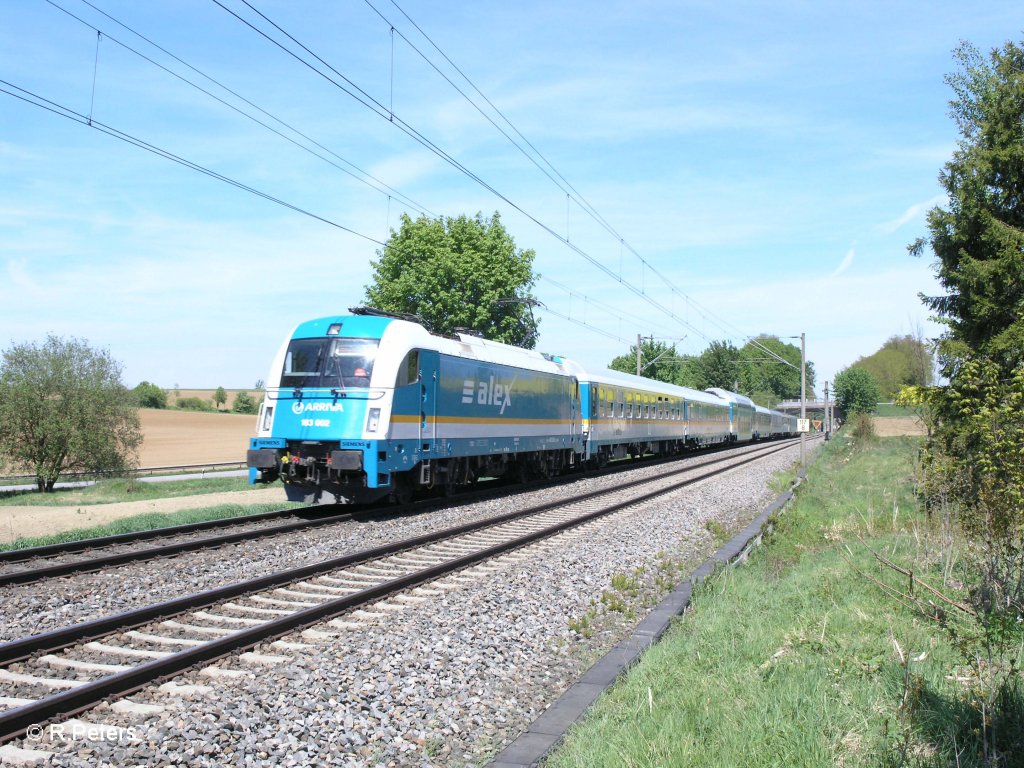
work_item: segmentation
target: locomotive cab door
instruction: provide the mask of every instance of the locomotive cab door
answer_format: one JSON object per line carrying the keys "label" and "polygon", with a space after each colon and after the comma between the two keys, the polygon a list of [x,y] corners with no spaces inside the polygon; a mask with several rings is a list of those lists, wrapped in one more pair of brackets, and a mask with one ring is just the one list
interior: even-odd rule
{"label": "locomotive cab door", "polygon": [[420,411],[418,423],[418,442],[417,451],[422,453],[423,460],[430,460],[432,452],[436,451],[436,442],[438,438],[437,412],[440,380],[440,355],[433,351],[423,350],[420,354]]}

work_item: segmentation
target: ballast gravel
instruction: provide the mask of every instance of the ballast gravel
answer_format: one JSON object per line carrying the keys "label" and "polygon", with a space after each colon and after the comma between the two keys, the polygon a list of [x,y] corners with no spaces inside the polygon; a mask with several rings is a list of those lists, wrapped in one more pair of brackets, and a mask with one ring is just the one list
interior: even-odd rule
{"label": "ballast gravel", "polygon": [[[521,732],[603,653],[629,632],[655,602],[719,545],[723,535],[745,526],[774,495],[766,488],[772,475],[791,466],[799,453],[796,447],[486,563],[486,567],[424,587],[439,594],[378,618],[361,618],[348,628],[318,627],[327,637],[296,633],[281,640],[309,646],[282,650],[281,644],[264,643],[255,652],[290,658],[277,664],[254,666],[229,657],[214,666],[246,672],[231,679],[194,671],[178,676],[176,684],[213,687],[211,692],[172,696],[150,687],[131,696],[132,701],[162,705],[166,711],[149,717],[123,714],[103,704],[80,718],[126,729],[107,739],[49,738],[18,741],[18,746],[53,751],[52,765],[430,766],[481,765]],[[346,542],[334,542],[321,531],[304,536],[298,562],[322,559],[478,516],[492,515],[551,496],[585,492],[620,479],[599,478],[409,519],[345,527]],[[146,603],[161,599],[160,571],[169,597],[285,567],[299,546],[278,540],[271,550],[265,541],[251,561],[220,555],[217,576],[203,575],[213,562],[176,567],[131,566],[141,584],[120,576],[116,610],[125,610],[124,599]],[[21,590],[19,611],[36,610],[34,623],[25,616],[10,637],[38,630],[42,611],[54,626],[110,612],[111,603],[96,585],[68,579],[57,596]],[[87,607],[70,606],[75,594],[90,596]]]}

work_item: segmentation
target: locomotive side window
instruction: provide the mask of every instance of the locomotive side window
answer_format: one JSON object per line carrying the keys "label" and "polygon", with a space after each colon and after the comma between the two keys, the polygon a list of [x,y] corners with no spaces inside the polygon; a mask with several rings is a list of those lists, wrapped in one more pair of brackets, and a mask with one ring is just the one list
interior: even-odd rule
{"label": "locomotive side window", "polygon": [[412,350],[406,356],[400,366],[397,374],[396,383],[396,387],[404,386],[416,382],[419,378],[419,350]]}

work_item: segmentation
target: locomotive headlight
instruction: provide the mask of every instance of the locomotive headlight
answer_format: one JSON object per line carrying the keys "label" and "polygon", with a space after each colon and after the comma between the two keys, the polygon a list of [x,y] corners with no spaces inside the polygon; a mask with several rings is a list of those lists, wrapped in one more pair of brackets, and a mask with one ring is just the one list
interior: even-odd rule
{"label": "locomotive headlight", "polygon": [[273,406],[267,406],[264,411],[263,420],[263,424],[262,429],[265,431],[270,429],[272,424],[273,418],[273,413],[274,409]]}
{"label": "locomotive headlight", "polygon": [[368,432],[376,432],[379,426],[380,408],[371,408],[369,410],[366,428]]}

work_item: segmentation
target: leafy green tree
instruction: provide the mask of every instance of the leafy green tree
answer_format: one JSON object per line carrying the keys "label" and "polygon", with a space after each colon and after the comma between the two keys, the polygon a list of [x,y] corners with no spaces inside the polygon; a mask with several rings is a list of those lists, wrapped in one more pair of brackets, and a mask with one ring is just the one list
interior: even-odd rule
{"label": "leafy green tree", "polygon": [[868,413],[874,411],[879,400],[880,395],[878,385],[874,378],[867,370],[852,365],[837,374],[834,384],[835,400],[837,408],[848,418],[854,414],[861,412]]}
{"label": "leafy green tree", "polygon": [[893,399],[903,387],[910,386],[924,387],[932,384],[932,355],[923,341],[910,335],[890,337],[878,351],[867,357],[858,358],[852,365],[863,368],[872,374],[879,386],[883,399]]}
{"label": "leafy green tree", "polygon": [[695,365],[695,378],[697,382],[697,388],[702,389],[717,387],[733,391],[738,387],[740,351],[729,341],[722,342],[712,341],[709,345],[697,358]]}
{"label": "leafy green tree", "polygon": [[243,414],[254,414],[258,412],[259,404],[247,391],[242,391],[237,394],[232,407],[233,412]]}
{"label": "leafy green tree", "polygon": [[51,492],[60,475],[71,471],[94,472],[124,471],[137,466],[137,449],[142,439],[135,400],[121,381],[121,367],[105,350],[93,350],[85,341],[48,336],[45,343],[16,344],[4,352],[0,366],[0,455],[7,464],[35,472],[37,488],[43,492]]}
{"label": "leafy green tree", "polygon": [[393,231],[385,247],[371,263],[374,269],[373,284],[366,286],[366,302],[379,310],[418,315],[433,332],[449,334],[460,328],[473,329],[488,338],[532,349],[537,340],[537,322],[530,311],[536,302],[530,292],[537,280],[532,268],[535,251],[518,249],[500,221],[498,213],[486,220],[479,212],[473,219],[464,215],[454,218],[411,218],[403,213],[399,231]]}
{"label": "leafy green tree", "polygon": [[[641,339],[640,351],[641,367],[641,376],[668,383],[674,382],[676,374],[676,364],[679,359],[674,345],[670,345],[664,342],[650,339]],[[633,344],[628,353],[614,358],[609,365],[610,369],[633,374],[637,374],[637,346]]]}
{"label": "leafy green tree", "polygon": [[213,401],[218,411],[220,408],[227,400],[227,395],[225,389],[222,387],[218,387],[215,392],[212,398]]}
{"label": "leafy green tree", "polygon": [[[763,335],[744,345],[739,352],[739,374],[740,391],[744,393],[772,393],[776,402],[787,399],[799,399],[801,378],[800,372],[801,356],[800,347],[769,335]],[[811,398],[815,385],[815,373],[813,361],[806,361],[806,380],[807,396]],[[767,352],[766,348],[787,362],[781,362]],[[762,403],[755,396],[755,402]]]}
{"label": "leafy green tree", "polygon": [[132,391],[137,401],[139,407],[161,409],[167,407],[167,393],[162,389],[156,385],[147,381],[142,381]]}
{"label": "leafy green tree", "polygon": [[958,361],[971,352],[990,356],[1008,371],[1024,360],[1024,132],[1020,131],[1024,112],[1024,47],[1009,41],[1000,49],[992,50],[987,60],[972,45],[964,43],[954,52],[961,70],[945,78],[955,93],[949,107],[961,135],[959,146],[938,177],[949,198],[949,206],[932,208],[928,216],[929,236],[910,245],[911,254],[920,255],[929,244],[937,259],[938,277],[947,295],[921,298],[948,328],[939,348],[945,375],[954,375]]}

